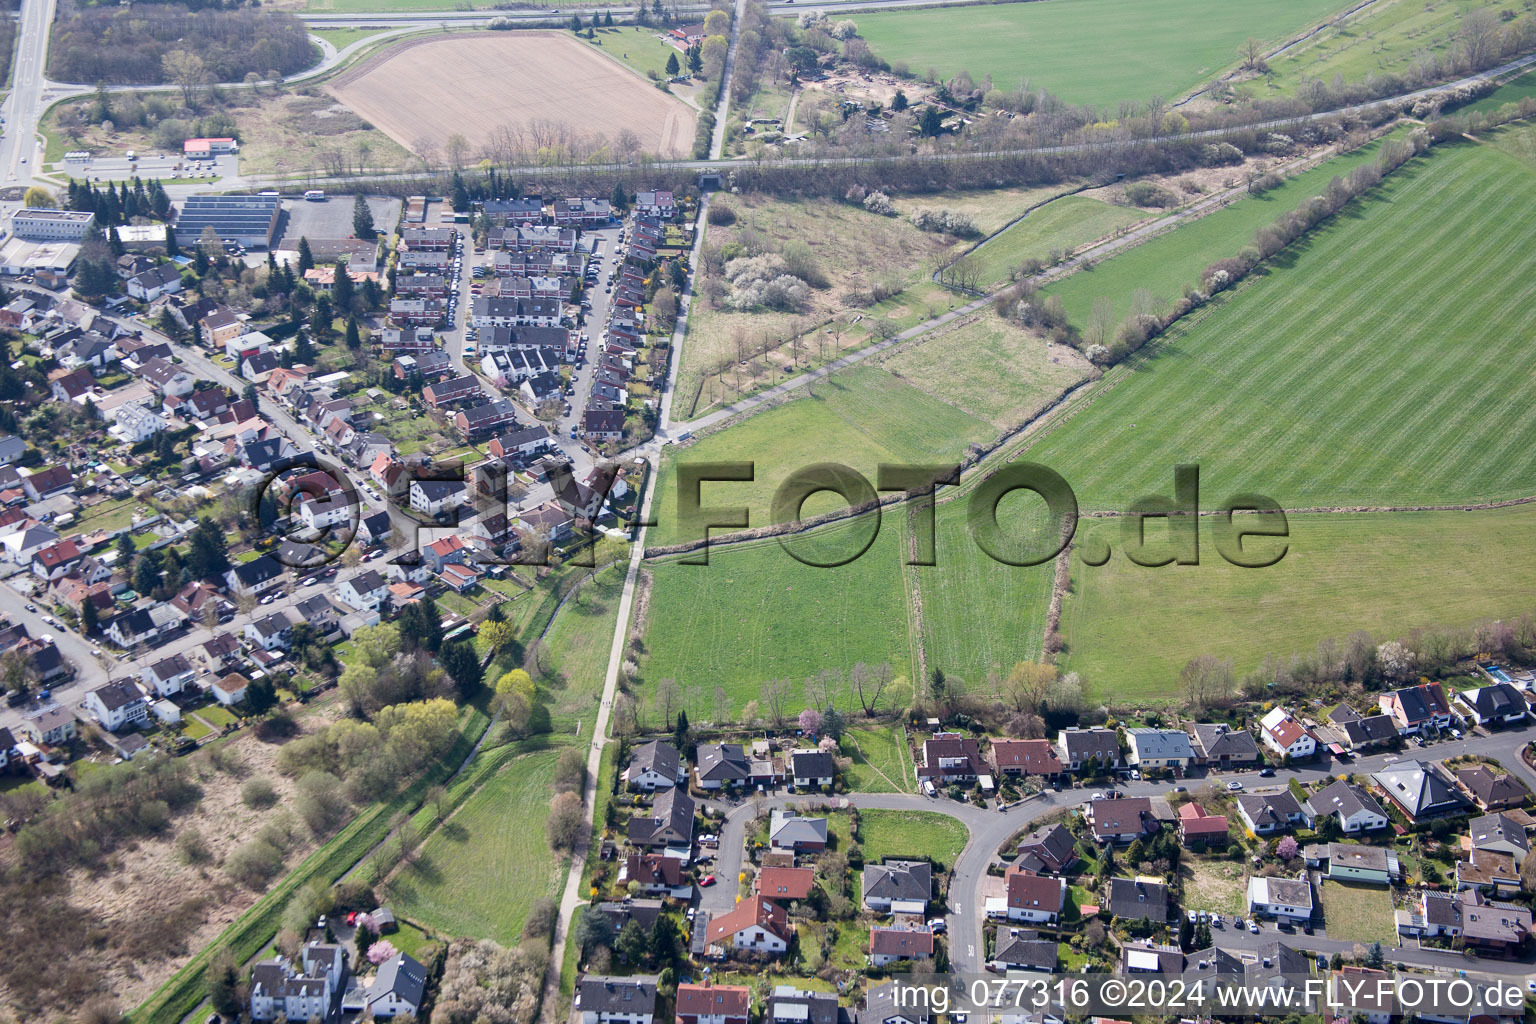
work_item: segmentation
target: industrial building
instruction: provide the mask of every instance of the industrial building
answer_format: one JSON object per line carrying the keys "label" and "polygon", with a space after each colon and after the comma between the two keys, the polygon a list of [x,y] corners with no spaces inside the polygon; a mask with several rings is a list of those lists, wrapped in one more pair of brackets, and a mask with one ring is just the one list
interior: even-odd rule
{"label": "industrial building", "polygon": [[175,224],[178,244],[193,245],[199,241],[205,228],[211,227],[220,240],[236,242],[249,248],[269,248],[275,235],[280,213],[280,198],[275,195],[208,195],[189,197],[182,206]]}

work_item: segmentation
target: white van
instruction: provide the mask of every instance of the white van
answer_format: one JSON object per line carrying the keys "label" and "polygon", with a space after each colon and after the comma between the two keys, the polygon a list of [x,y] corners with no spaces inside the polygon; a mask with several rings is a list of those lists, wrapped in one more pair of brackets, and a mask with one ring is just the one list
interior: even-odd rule
{"label": "white van", "polygon": [[936,788],[931,780],[923,780],[923,789],[924,795],[930,798],[936,797]]}

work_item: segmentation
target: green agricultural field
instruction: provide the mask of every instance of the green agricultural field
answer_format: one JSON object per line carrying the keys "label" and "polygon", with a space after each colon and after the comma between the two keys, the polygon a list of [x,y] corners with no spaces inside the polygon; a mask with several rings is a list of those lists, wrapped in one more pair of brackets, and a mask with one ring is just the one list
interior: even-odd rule
{"label": "green agricultural field", "polygon": [[1215,6],[1198,0],[1053,0],[1046,2],[861,14],[856,18],[861,35],[883,60],[906,63],[916,75],[933,68],[945,79],[966,69],[978,83],[988,74],[997,88],[1014,89],[1024,82],[1073,102],[1112,106],[1122,100],[1174,99],[1237,64],[1237,49],[1249,36],[1279,42],[1344,9],[1339,0],[1294,0],[1286,4],[1255,0],[1231,0]]}
{"label": "green agricultural field", "polygon": [[981,245],[973,255],[981,262],[983,287],[1008,282],[1024,260],[1030,258],[1045,260],[1054,253],[1069,254],[1083,246],[1114,234],[1121,229],[1156,216],[1134,207],[1117,206],[1102,200],[1081,195],[1068,195],[1047,204]]}
{"label": "green agricultural field", "polygon": [[[670,677],[683,688],[691,720],[714,719],[715,687],[723,688],[732,714],[756,699],[765,718],[770,710],[760,693],[763,682],[782,678],[790,681],[787,705],[792,716],[807,704],[802,682],[827,668],[849,672],[857,662],[890,664],[897,676],[908,674],[907,616],[898,563],[898,529],[886,522],[870,549],[854,561],[838,568],[815,568],[796,561],[773,540],[710,550],[708,565],[685,565],[673,560],[650,563],[654,583],[649,596],[645,634],[649,654],[640,668],[648,685]],[[835,545],[845,550],[859,524],[843,524],[815,531],[829,553]],[[854,703],[845,688],[838,706],[848,710]]]}
{"label": "green agricultural field", "polygon": [[[1107,565],[1094,569],[1073,558],[1073,589],[1065,604],[1061,629],[1067,641],[1065,668],[1082,673],[1096,698],[1177,699],[1177,677],[1187,659],[1205,652],[1232,659],[1239,678],[1270,653],[1282,658],[1311,651],[1319,639],[1343,640],[1355,630],[1367,630],[1380,641],[1405,635],[1416,627],[1469,625],[1479,620],[1528,612],[1536,581],[1536,552],[1527,541],[1536,525],[1536,507],[1518,506],[1492,511],[1290,516],[1286,556],[1274,567],[1241,569],[1222,561],[1205,529],[1199,565],[1149,568],[1134,565],[1117,550]],[[1119,544],[1118,526],[1095,522],[1097,529],[1108,527],[1111,544]]]}
{"label": "green agricultural field", "polygon": [[842,745],[844,753],[852,756],[853,764],[845,774],[849,789],[858,792],[911,792],[913,788],[913,770],[910,755],[898,724],[850,729],[844,734]]}
{"label": "green agricultural field", "polygon": [[1050,345],[1046,339],[996,315],[989,308],[961,326],[936,332],[880,361],[881,367],[927,394],[991,424],[1000,431],[1021,423],[1086,376],[1091,366],[1071,347]]}
{"label": "green agricultural field", "polygon": [[1046,289],[1047,294],[1061,295],[1071,321],[1081,328],[1087,325],[1094,298],[1111,298],[1117,323],[1130,313],[1132,293],[1144,288],[1164,306],[1182,294],[1185,285],[1197,285],[1203,269],[1215,260],[1230,257],[1251,242],[1254,232],[1312,196],[1324,192],[1332,177],[1345,174],[1357,165],[1378,159],[1380,141],[1337,157],[1287,180],[1282,186],[1257,196],[1248,196],[1196,220],[1182,223],[1171,231],[1116,254],[1088,270],[1079,271]]}
{"label": "green agricultural field", "polygon": [[[685,530],[677,518],[677,464],[751,461],[756,465],[754,482],[705,483],[702,499],[703,506],[748,506],[753,527],[768,525],[773,494],[789,474],[813,464],[832,461],[853,467],[874,483],[878,463],[957,460],[968,444],[992,438],[993,427],[875,367],[861,366],[820,381],[805,395],[696,442],[681,452],[669,449],[658,478],[657,524],[648,537],[648,544],[668,544],[698,537],[698,532]],[[805,518],[842,507],[841,498],[825,494],[814,497],[805,504]]]}
{"label": "green agricultural field", "polygon": [[[940,504],[937,515],[935,565],[908,569],[920,584],[924,651],[927,670],[940,669],[954,679],[963,680],[967,692],[990,693],[989,677],[993,672],[1005,676],[1012,664],[1040,657],[1055,561],[1025,568],[996,561],[977,545],[967,521],[967,500],[959,499]],[[1043,517],[1036,506],[1021,497],[1008,497],[999,505],[998,521],[1011,531],[1015,521],[1024,529],[1038,526]]]}
{"label": "green agricultural field", "polygon": [[1479,0],[1474,4],[1423,3],[1418,0],[1378,0],[1360,12],[1339,21],[1269,62],[1271,74],[1249,86],[1258,96],[1298,92],[1313,81],[1332,82],[1336,75],[1355,83],[1370,75],[1406,73],[1424,55],[1444,56],[1455,43],[1461,19],[1472,8],[1489,9],[1499,13],[1524,14],[1525,6],[1517,0]]}
{"label": "green agricultural field", "polygon": [[391,883],[394,907],[399,914],[448,935],[491,939],[504,946],[515,945],[532,903],[541,896],[556,897],[565,862],[550,854],[543,825],[549,809],[557,751],[548,751],[517,758],[495,775],[425,842],[417,861],[405,868]]}
{"label": "green agricultural field", "polygon": [[1536,389],[1526,356],[1527,340],[1536,333],[1536,304],[1530,300],[1536,253],[1527,242],[1536,228],[1536,208],[1524,200],[1536,183],[1536,168],[1489,145],[1468,143],[1440,148],[1410,164],[1240,288],[1181,321],[1147,355],[1119,366],[1024,453],[1067,477],[1087,509],[1122,509],[1140,495],[1170,493],[1175,464],[1200,462],[1202,498],[1207,509],[1239,492],[1259,491],[1287,507],[1477,502],[1528,495],[1536,478],[1536,419],[1528,415]]}
{"label": "green agricultural field", "polygon": [[860,839],[866,863],[878,863],[887,857],[927,858],[941,864],[947,869],[952,867],[969,839],[969,832],[963,823],[949,816],[935,812],[865,809],[860,811]]}

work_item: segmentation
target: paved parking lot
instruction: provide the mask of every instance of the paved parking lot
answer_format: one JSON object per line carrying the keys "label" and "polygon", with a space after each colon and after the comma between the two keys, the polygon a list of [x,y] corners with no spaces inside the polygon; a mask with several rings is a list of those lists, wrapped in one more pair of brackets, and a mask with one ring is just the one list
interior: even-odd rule
{"label": "paved parking lot", "polygon": [[[325,200],[312,202],[297,198],[285,198],[282,203],[284,214],[280,228],[281,233],[273,248],[296,248],[301,237],[313,239],[343,239],[353,237],[352,217],[354,202],[353,194],[335,195],[328,194]],[[399,219],[402,205],[399,199],[370,196],[368,200],[375,224],[381,232],[390,232]]]}
{"label": "paved parking lot", "polygon": [[210,182],[216,177],[229,177],[238,173],[238,156],[227,155],[208,160],[184,160],[180,155],[166,154],[143,154],[134,162],[119,154],[109,155],[97,156],[83,162],[66,160],[62,164],[64,171],[74,177],[96,181],[128,180],[137,175],[147,180],[154,178],[167,179],[205,176]]}

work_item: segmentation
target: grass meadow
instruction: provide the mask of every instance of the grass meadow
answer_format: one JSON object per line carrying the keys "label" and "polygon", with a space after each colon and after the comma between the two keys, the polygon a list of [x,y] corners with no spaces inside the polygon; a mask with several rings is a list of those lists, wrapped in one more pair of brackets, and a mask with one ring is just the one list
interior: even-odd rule
{"label": "grass meadow", "polygon": [[898,724],[876,726],[851,728],[844,734],[842,747],[845,753],[851,753],[853,764],[844,775],[850,790],[857,792],[882,793],[889,792],[911,792],[915,786],[911,758]]}
{"label": "grass meadow", "polygon": [[1248,87],[1258,96],[1297,93],[1313,81],[1332,82],[1336,75],[1354,83],[1372,75],[1405,73],[1424,55],[1443,56],[1454,44],[1462,16],[1473,7],[1517,14],[1526,13],[1520,0],[1480,0],[1475,4],[1424,3],[1419,0],[1378,0],[1361,11],[1334,24],[1269,61],[1271,73]]}
{"label": "grass meadow", "polygon": [[1347,174],[1354,166],[1377,159],[1380,141],[1327,161],[1286,181],[1282,186],[1257,196],[1249,196],[1115,255],[1086,270],[1082,270],[1045,289],[1047,294],[1060,294],[1073,324],[1086,328],[1094,298],[1110,298],[1117,322],[1129,314],[1134,291],[1148,289],[1163,306],[1182,294],[1185,285],[1198,285],[1201,272],[1213,261],[1234,255],[1252,240],[1254,232],[1312,196],[1323,193],[1333,176]]}
{"label": "grass meadow", "polygon": [[1086,509],[1122,508],[1139,495],[1170,492],[1176,463],[1200,462],[1202,496],[1208,509],[1238,491],[1260,491],[1287,507],[1479,502],[1530,494],[1536,474],[1536,419],[1528,414],[1535,390],[1525,348],[1536,330],[1536,251],[1528,245],[1536,212],[1525,199],[1536,182],[1536,168],[1488,144],[1446,146],[1407,166],[1235,291],[1179,322],[1151,351],[1112,370],[1024,454],[1066,476]]}
{"label": "grass meadow", "polygon": [[[1536,585],[1536,551],[1527,541],[1536,525],[1536,506],[1518,506],[1489,511],[1290,516],[1287,554],[1275,566],[1254,569],[1236,568],[1219,557],[1207,529],[1203,534],[1200,565],[1147,568],[1134,565],[1117,550],[1103,567],[1092,568],[1073,558],[1072,589],[1063,609],[1064,667],[1082,673],[1095,697],[1176,698],[1178,673],[1188,659],[1204,652],[1231,659],[1239,678],[1272,653],[1282,658],[1311,649],[1319,639],[1333,637],[1342,642],[1353,630],[1367,630],[1381,642],[1421,627],[1469,625],[1479,620],[1531,611]],[[1118,548],[1118,525],[1099,520],[1090,526],[1111,529],[1108,540]]]}
{"label": "grass meadow", "polygon": [[860,839],[866,864],[878,863],[888,857],[921,859],[928,858],[950,870],[970,837],[966,826],[954,818],[936,812],[865,809],[860,811]]}
{"label": "grass meadow", "polygon": [[1156,216],[1135,207],[1115,205],[1098,199],[1080,195],[1068,195],[1049,203],[984,243],[973,253],[981,264],[984,287],[1006,283],[1026,258],[1045,260],[1053,253],[1069,254],[1079,248],[1113,234],[1118,230]]}
{"label": "grass meadow", "polygon": [[[715,685],[723,688],[733,715],[759,696],[762,683],[778,678],[791,681],[788,705],[796,713],[807,704],[802,681],[829,667],[847,673],[858,662],[891,664],[895,675],[908,675],[907,621],[896,523],[885,521],[871,547],[852,563],[836,568],[815,568],[797,561],[773,540],[711,549],[708,565],[684,565],[673,559],[650,563],[653,580],[647,611],[646,640],[650,652],[640,667],[647,684],[671,677],[683,688],[691,720],[712,720]],[[861,524],[846,524],[815,531],[827,549],[848,543]],[[845,690],[837,702],[840,708],[851,708],[853,700]]]}
{"label": "grass meadow", "polygon": [[550,854],[543,825],[549,809],[557,750],[530,754],[514,760],[477,791],[424,843],[419,857],[390,883],[396,913],[448,935],[491,939],[504,946],[515,946],[532,903],[540,896],[557,897],[564,862]]}
{"label": "grass meadow", "polygon": [[1075,103],[1112,107],[1121,100],[1145,101],[1157,95],[1171,101],[1238,63],[1237,49],[1249,36],[1278,42],[1343,9],[1339,0],[1294,0],[1281,4],[1260,0],[1231,0],[1215,6],[1198,0],[1053,0],[1046,2],[861,14],[856,18],[861,34],[880,57],[892,63],[905,62],[919,76],[931,68],[944,79],[966,69],[979,84],[989,74],[996,88],[1013,89],[1025,82]]}
{"label": "grass meadow", "polygon": [[1536,95],[1536,72],[1528,71],[1496,88],[1493,92],[1466,106],[1458,109],[1455,113],[1480,112],[1488,112],[1496,110],[1506,104]]}

